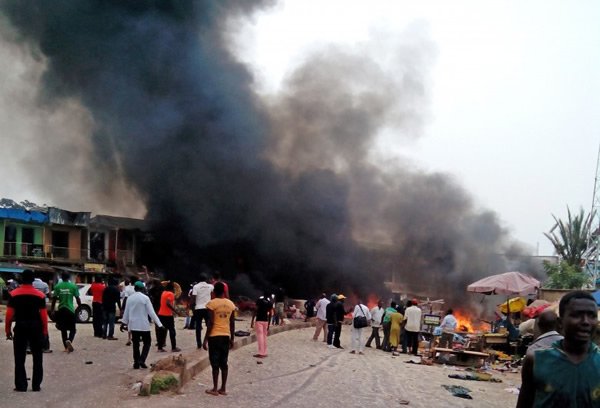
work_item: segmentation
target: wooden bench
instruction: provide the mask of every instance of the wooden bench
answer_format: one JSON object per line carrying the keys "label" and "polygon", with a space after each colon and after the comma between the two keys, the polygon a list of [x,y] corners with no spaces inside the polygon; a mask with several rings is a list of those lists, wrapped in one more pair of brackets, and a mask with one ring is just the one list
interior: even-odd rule
{"label": "wooden bench", "polygon": [[482,360],[488,359],[490,354],[476,351],[464,350],[455,350],[448,348],[433,348],[433,354],[435,357],[435,353],[446,354],[451,354],[456,356],[456,365],[475,366],[479,366],[483,365]]}

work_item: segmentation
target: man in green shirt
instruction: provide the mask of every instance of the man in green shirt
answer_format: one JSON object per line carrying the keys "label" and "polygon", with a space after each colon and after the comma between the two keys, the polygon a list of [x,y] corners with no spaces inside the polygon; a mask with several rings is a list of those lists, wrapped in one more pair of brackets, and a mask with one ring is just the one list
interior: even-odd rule
{"label": "man in green shirt", "polygon": [[598,321],[596,300],[589,292],[575,291],[565,295],[559,302],[560,327],[565,339],[554,342],[551,348],[538,350],[527,354],[522,369],[522,384],[516,408],[547,407],[592,408],[600,406],[600,351],[592,341]]}
{"label": "man in green shirt", "polygon": [[62,339],[65,351],[70,352],[75,351],[72,344],[76,333],[76,318],[73,302],[74,297],[79,307],[81,304],[78,287],[74,283],[70,282],[70,275],[67,271],[62,274],[62,281],[57,284],[54,288],[50,314],[54,312],[57,299],[59,303],[58,309],[54,318],[57,323],[57,327],[61,332]]}

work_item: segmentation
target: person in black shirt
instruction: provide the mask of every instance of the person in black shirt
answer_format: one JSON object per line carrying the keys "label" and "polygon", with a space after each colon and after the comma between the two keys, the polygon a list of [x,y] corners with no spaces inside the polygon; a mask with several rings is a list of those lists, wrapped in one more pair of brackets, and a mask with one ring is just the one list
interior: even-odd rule
{"label": "person in black shirt", "polygon": [[306,301],[304,305],[306,313],[305,322],[309,319],[315,316],[315,307],[316,303],[314,299],[310,299]]}
{"label": "person in black shirt", "polygon": [[118,340],[114,336],[114,328],[116,317],[116,305],[121,312],[120,293],[117,283],[114,279],[110,279],[106,288],[103,293],[102,301],[103,305],[103,338],[110,340]]}
{"label": "person in black shirt", "polygon": [[326,318],[328,331],[327,332],[327,344],[329,348],[334,348],[333,341],[336,320],[335,315],[335,310],[337,302],[337,294],[332,294],[330,299],[330,303],[326,307]]}
{"label": "person in black shirt", "polygon": [[[25,367],[26,351],[29,344],[31,350],[33,361],[32,390],[39,391],[43,377],[43,349],[45,337],[48,333],[47,320],[47,313],[44,294],[31,286],[34,279],[33,271],[25,269],[22,273],[22,285],[18,288],[13,290],[7,306],[5,328],[6,339],[13,340],[13,347],[15,366],[15,391],[26,392],[28,384]],[[15,321],[14,334],[11,326]]]}
{"label": "person in black shirt", "polygon": [[333,346],[340,349],[344,349],[343,348],[340,343],[340,338],[342,326],[346,312],[344,308],[344,303],[345,295],[341,294],[337,296],[337,301],[335,305],[335,322],[334,331]]}
{"label": "person in black shirt", "polygon": [[263,295],[256,300],[256,309],[253,314],[250,328],[255,327],[256,337],[257,335],[258,353],[253,357],[262,358],[267,357],[267,337],[271,319],[273,307],[268,291],[265,291]]}

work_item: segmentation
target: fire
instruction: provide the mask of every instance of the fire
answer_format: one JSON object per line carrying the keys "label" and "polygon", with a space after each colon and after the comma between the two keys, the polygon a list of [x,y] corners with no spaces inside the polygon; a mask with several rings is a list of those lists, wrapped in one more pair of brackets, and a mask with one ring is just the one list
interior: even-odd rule
{"label": "fire", "polygon": [[484,322],[478,321],[467,314],[465,311],[455,310],[453,314],[457,320],[457,325],[456,332],[465,332],[472,333],[486,331],[488,328]]}

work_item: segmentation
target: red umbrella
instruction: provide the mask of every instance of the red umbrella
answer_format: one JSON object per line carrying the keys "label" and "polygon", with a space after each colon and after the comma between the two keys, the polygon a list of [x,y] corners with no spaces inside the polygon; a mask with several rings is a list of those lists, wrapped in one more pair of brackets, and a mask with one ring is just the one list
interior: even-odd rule
{"label": "red umbrella", "polygon": [[467,291],[479,293],[490,294],[523,295],[535,294],[540,286],[540,282],[534,278],[519,272],[508,272],[487,277],[468,285]]}

